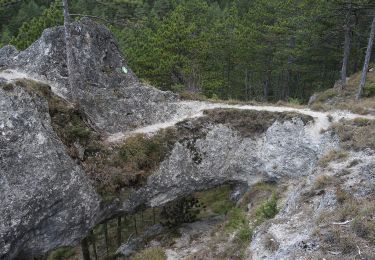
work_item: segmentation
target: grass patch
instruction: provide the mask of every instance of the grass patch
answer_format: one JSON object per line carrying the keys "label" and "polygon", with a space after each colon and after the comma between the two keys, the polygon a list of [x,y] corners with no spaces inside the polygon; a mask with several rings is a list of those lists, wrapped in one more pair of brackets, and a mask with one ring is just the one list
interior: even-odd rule
{"label": "grass patch", "polygon": [[354,120],[343,120],[339,122],[332,125],[330,129],[334,133],[338,135],[342,143],[342,147],[348,150],[352,149],[357,151],[362,150],[368,148],[375,149],[375,120],[359,119]]}
{"label": "grass patch", "polygon": [[364,89],[364,97],[358,101],[355,97],[358,90],[358,87],[361,76],[360,72],[351,76],[347,84],[343,90],[335,89],[336,88],[329,89],[323,92],[317,93],[317,97],[315,101],[311,104],[311,108],[314,110],[324,111],[341,109],[339,110],[348,110],[354,113],[359,114],[367,114],[375,111],[375,73],[371,72],[367,73],[367,78],[366,85]]}
{"label": "grass patch", "polygon": [[226,215],[235,205],[230,199],[231,187],[228,185],[212,189],[207,191],[195,193],[195,197],[206,207],[201,210],[199,217],[202,218],[206,218],[212,215]]}
{"label": "grass patch", "polygon": [[333,182],[334,184],[334,178],[330,176],[324,175],[320,175],[315,179],[314,188],[315,189],[323,189],[332,184]]}
{"label": "grass patch", "polygon": [[337,161],[343,161],[348,157],[348,153],[344,151],[339,151],[333,150],[329,152],[326,155],[319,159],[318,164],[322,167],[326,167],[328,166],[330,162]]}
{"label": "grass patch", "polygon": [[228,220],[225,226],[226,230],[230,232],[236,232],[236,239],[244,245],[250,243],[253,232],[253,229],[250,224],[248,218],[243,210],[244,209],[239,208],[235,207],[237,208],[234,208],[228,212]]}
{"label": "grass patch", "polygon": [[131,259],[132,260],[166,260],[167,258],[165,251],[161,248],[160,247],[156,247],[154,248],[149,248],[141,251],[134,255]]}

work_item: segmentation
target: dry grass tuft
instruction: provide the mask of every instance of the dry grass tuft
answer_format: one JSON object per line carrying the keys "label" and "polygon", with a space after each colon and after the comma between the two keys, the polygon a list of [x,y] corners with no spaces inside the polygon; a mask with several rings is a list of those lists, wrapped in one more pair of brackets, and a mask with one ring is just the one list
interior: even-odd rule
{"label": "dry grass tuft", "polygon": [[359,118],[355,120],[343,120],[339,122],[332,125],[330,129],[336,134],[338,135],[342,143],[342,147],[348,150],[351,149],[358,150],[362,150],[368,148],[375,149],[375,120],[361,119]]}
{"label": "dry grass tuft", "polygon": [[321,158],[320,159],[318,163],[321,167],[326,167],[328,166],[330,162],[335,161],[343,161],[348,157],[348,153],[344,151],[339,151],[333,150],[329,152],[326,155]]}

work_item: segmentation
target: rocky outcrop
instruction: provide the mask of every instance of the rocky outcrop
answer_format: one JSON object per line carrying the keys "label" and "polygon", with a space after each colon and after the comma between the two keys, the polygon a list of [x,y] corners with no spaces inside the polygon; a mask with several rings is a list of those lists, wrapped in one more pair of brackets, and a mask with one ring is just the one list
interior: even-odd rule
{"label": "rocky outcrop", "polygon": [[0,259],[9,259],[24,256],[39,255],[60,246],[77,244],[95,223],[96,216],[99,210],[99,199],[81,167],[69,157],[64,146],[52,129],[49,115],[47,102],[42,97],[15,84],[0,85],[0,210]]}
{"label": "rocky outcrop", "polygon": [[254,235],[246,256],[251,259],[307,259],[311,258],[322,259],[370,259],[374,257],[372,238],[366,235],[374,232],[373,222],[375,216],[373,200],[375,189],[374,167],[375,155],[374,151],[369,149],[359,152],[351,152],[346,160],[340,161],[332,161],[328,168],[322,167],[317,167],[312,175],[303,180],[289,182],[289,191],[282,209],[276,218],[261,226]]}
{"label": "rocky outcrop", "polygon": [[[309,130],[312,126],[312,122],[305,124],[298,116],[284,122],[276,121],[260,135],[249,136],[243,135],[229,124],[207,124],[202,132],[206,132],[205,136],[186,139],[176,143],[167,159],[163,161],[157,171],[149,177],[146,185],[132,194],[129,200],[124,206],[127,211],[132,211],[145,205],[149,207],[157,207],[175,199],[186,196],[196,191],[203,190],[229,183],[252,185],[261,181],[275,181],[282,178],[296,178],[311,174],[315,167],[319,158],[328,151],[338,147],[338,139],[327,132],[316,138]],[[184,126],[189,128],[191,124],[187,121]],[[247,123],[242,121],[242,125]]]}
{"label": "rocky outcrop", "polygon": [[164,92],[141,83],[128,66],[121,54],[115,39],[106,27],[85,18],[71,25],[74,58],[73,67],[75,79],[74,94],[69,88],[64,36],[64,27],[58,27],[46,29],[40,38],[24,51],[18,52],[12,46],[7,46],[0,50],[0,69],[12,69],[25,74],[29,77],[47,82],[55,93],[79,104],[97,128],[105,133],[113,133],[126,131],[149,124],[166,120],[175,114],[175,104],[167,104],[177,100],[177,96],[170,92]]}

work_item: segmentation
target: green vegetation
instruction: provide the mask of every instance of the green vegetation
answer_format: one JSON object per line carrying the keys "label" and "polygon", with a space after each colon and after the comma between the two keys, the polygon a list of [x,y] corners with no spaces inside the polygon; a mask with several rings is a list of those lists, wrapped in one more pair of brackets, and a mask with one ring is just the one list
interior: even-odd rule
{"label": "green vegetation", "polygon": [[338,135],[341,141],[343,148],[348,150],[352,149],[357,150],[362,150],[368,148],[375,149],[375,120],[361,119],[359,118],[354,120],[343,120],[339,122],[332,125],[331,129],[334,133]]}
{"label": "green vegetation", "polygon": [[325,111],[338,109],[343,110],[348,110],[354,113],[359,114],[367,114],[375,110],[375,98],[374,94],[375,80],[375,72],[369,72],[367,75],[367,81],[364,91],[364,98],[360,100],[356,100],[355,96],[359,83],[361,74],[359,72],[352,75],[349,79],[347,84],[344,89],[334,88],[323,91],[316,94],[317,96],[315,101],[311,104],[311,108],[315,110]]}
{"label": "green vegetation", "polygon": [[[260,184],[255,187],[256,190],[265,192],[264,196],[260,193],[258,198],[251,198],[257,203],[256,207],[247,215],[243,208],[239,207],[232,208],[228,213],[227,219],[228,219],[225,226],[228,231],[237,231],[236,235],[239,240],[245,244],[249,242],[253,233],[253,230],[260,225],[266,220],[274,218],[278,212],[277,201],[277,197],[275,193],[271,187],[266,184]],[[270,193],[271,192],[273,193],[269,198],[263,199],[265,195]],[[251,195],[252,194],[258,191],[250,191]]]}
{"label": "green vegetation", "polygon": [[205,207],[201,209],[199,217],[202,218],[207,217],[212,214],[217,215],[226,215],[235,205],[230,199],[231,187],[226,185],[212,189],[207,191],[201,192],[196,193],[196,197]]}
{"label": "green vegetation", "polygon": [[68,259],[76,254],[73,248],[69,247],[63,247],[56,250],[52,253],[51,254],[48,258],[48,260],[64,260]]}
{"label": "green vegetation", "polygon": [[196,221],[200,212],[202,204],[194,196],[182,198],[172,202],[168,205],[164,206],[160,216],[163,220],[162,223],[167,226],[173,228],[177,227],[184,223],[190,223]]}
{"label": "green vegetation", "polygon": [[[100,17],[98,21],[107,25],[118,39],[120,48],[129,61],[129,66],[144,80],[160,88],[189,94],[183,94],[184,98],[204,99],[203,95],[211,99],[264,100],[283,100],[295,104],[306,101],[312,93],[330,88],[338,78],[342,60],[342,49],[345,25],[349,21],[353,30],[348,72],[352,73],[360,70],[363,54],[363,47],[367,45],[368,31],[373,7],[368,0],[355,0],[351,6],[345,0],[333,1],[318,1],[240,0],[236,1],[226,0],[113,0],[98,2],[94,0],[69,1],[71,13],[84,14]],[[0,45],[11,43],[21,49],[25,48],[38,37],[45,28],[63,23],[59,0],[25,0],[15,2],[11,5],[0,5]],[[366,88],[366,95],[373,95],[373,88],[370,83]]]}
{"label": "green vegetation", "polygon": [[166,260],[167,258],[167,257],[163,249],[161,248],[156,247],[154,248],[150,248],[143,250],[139,252],[130,259],[132,260]]}
{"label": "green vegetation", "polygon": [[140,134],[127,138],[121,146],[118,153],[121,164],[126,164],[130,169],[132,171],[136,172],[141,171],[148,172],[155,168],[161,162],[162,162],[174,143],[174,129],[160,130],[156,135],[152,136],[148,136],[143,134]]}
{"label": "green vegetation", "polygon": [[277,199],[275,194],[272,194],[272,196],[270,199],[266,201],[262,204],[257,209],[255,213],[258,222],[262,222],[264,220],[274,218],[274,217],[278,212],[277,203]]}

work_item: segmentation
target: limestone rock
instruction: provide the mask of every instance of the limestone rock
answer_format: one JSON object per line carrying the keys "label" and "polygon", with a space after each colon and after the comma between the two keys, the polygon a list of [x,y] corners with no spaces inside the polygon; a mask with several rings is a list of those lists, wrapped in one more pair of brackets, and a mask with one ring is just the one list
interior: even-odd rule
{"label": "limestone rock", "polygon": [[57,27],[46,29],[40,38],[24,51],[17,53],[13,46],[6,46],[0,50],[0,68],[16,70],[39,80],[45,81],[51,85],[53,91],[59,95],[79,104],[97,128],[102,131],[108,133],[122,132],[152,123],[164,121],[174,115],[173,103],[168,110],[167,102],[177,101],[177,96],[171,92],[165,92],[141,83],[129,67],[122,56],[116,41],[113,36],[105,26],[97,24],[89,19],[85,18],[78,22],[72,23],[71,27],[72,33],[73,51],[75,58],[73,65],[75,84],[73,91],[69,88],[66,60],[64,33],[64,27]]}
{"label": "limestone rock", "polygon": [[99,199],[81,167],[74,162],[68,155],[64,146],[52,129],[46,101],[37,95],[29,92],[18,86],[4,88],[0,85],[0,227],[0,259],[10,259],[23,256],[38,255],[60,246],[77,244],[94,224],[99,207]]}
{"label": "limestone rock", "polygon": [[304,125],[301,119],[296,118],[283,123],[275,122],[263,135],[252,137],[242,137],[239,132],[227,125],[220,124],[205,126],[207,134],[203,137],[176,143],[169,157],[162,162],[158,170],[148,178],[147,184],[132,194],[129,200],[124,205],[125,210],[132,211],[144,205],[151,207],[161,206],[170,201],[190,194],[197,191],[204,190],[225,184],[234,184],[250,186],[261,181],[272,181],[284,178],[297,178],[311,174],[317,164],[319,158],[329,150],[338,148],[338,139],[329,133],[323,134],[320,139],[316,140],[309,135],[308,126]]}

